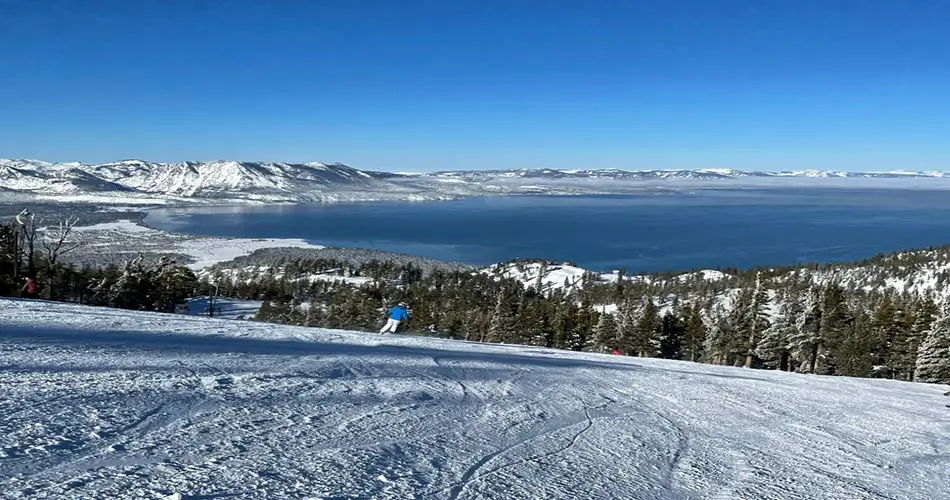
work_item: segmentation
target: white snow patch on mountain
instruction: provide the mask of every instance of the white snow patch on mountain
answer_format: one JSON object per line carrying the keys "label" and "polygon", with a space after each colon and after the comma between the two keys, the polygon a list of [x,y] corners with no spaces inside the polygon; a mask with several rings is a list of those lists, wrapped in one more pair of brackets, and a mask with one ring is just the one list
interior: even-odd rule
{"label": "white snow patch on mountain", "polygon": [[185,254],[195,260],[187,265],[192,271],[209,267],[217,263],[229,261],[252,253],[257,250],[265,248],[298,248],[323,249],[325,246],[312,244],[303,239],[293,238],[233,238],[193,237],[173,234],[147,227],[128,220],[75,227],[77,233],[87,233],[92,247],[100,246],[105,247],[114,246],[117,240],[125,242],[140,241],[142,245],[141,250],[148,248],[154,251]]}
{"label": "white snow patch on mountain", "polygon": [[701,270],[696,272],[683,274],[676,277],[678,281],[702,280],[709,281],[718,281],[729,278],[730,276],[723,272],[716,270]]}
{"label": "white snow patch on mountain", "polygon": [[[584,277],[589,275],[594,282],[601,283],[615,283],[622,277],[618,271],[606,273],[598,273],[576,266],[565,264],[534,262],[516,262],[512,263],[495,264],[481,270],[481,272],[520,281],[526,288],[532,287],[544,294],[559,290],[570,293],[582,289],[584,285]],[[730,278],[730,275],[717,270],[700,270],[674,276],[671,280],[680,281],[692,281],[696,280],[717,281]],[[661,280],[651,275],[631,275],[621,278],[628,281],[660,284]]]}
{"label": "white snow patch on mountain", "polygon": [[78,232],[89,231],[105,231],[128,234],[129,233],[150,233],[159,231],[136,223],[127,219],[122,219],[116,221],[85,226],[77,226],[73,229]]}
{"label": "white snow patch on mountain", "polygon": [[302,239],[292,238],[258,238],[254,239],[242,238],[196,238],[183,241],[176,250],[197,259],[187,266],[194,270],[209,267],[217,263],[229,261],[241,256],[249,255],[257,250],[265,248],[291,247],[298,248],[321,249],[326,248],[321,245],[314,245]]}
{"label": "white snow patch on mountain", "polygon": [[568,292],[582,289],[584,274],[590,272],[582,268],[566,264],[545,264],[537,262],[523,263],[497,264],[482,270],[481,272],[505,278],[515,279],[523,283],[526,288],[533,287],[540,293],[548,293],[558,289]]}
{"label": "white snow patch on mountain", "polygon": [[650,359],[273,325],[0,298],[0,494],[6,498],[296,498],[715,499],[950,498],[950,411],[941,386],[893,381],[814,376]]}
{"label": "white snow patch on mountain", "polygon": [[251,283],[261,279],[264,275],[270,276],[277,280],[287,279],[294,282],[302,282],[313,283],[318,281],[342,283],[358,286],[374,282],[373,277],[361,276],[351,276],[341,269],[331,269],[318,273],[304,273],[287,276],[282,267],[260,266],[245,266],[240,268],[231,268],[211,270],[205,269],[197,273],[199,278],[216,274],[226,277],[236,282]]}

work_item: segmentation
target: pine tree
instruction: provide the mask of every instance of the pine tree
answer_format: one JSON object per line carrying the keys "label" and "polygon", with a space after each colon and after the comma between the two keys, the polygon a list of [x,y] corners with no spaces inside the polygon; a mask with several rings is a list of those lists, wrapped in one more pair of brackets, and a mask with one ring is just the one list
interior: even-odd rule
{"label": "pine tree", "polygon": [[619,350],[627,355],[634,354],[634,338],[636,334],[636,329],[639,322],[639,310],[637,305],[631,298],[627,298],[619,304],[618,311],[618,316],[616,319],[617,341]]}
{"label": "pine tree", "polygon": [[[327,319],[326,309],[324,304],[311,300],[308,304],[306,308],[303,324],[307,326],[325,326]],[[269,301],[264,303],[269,306]]]}
{"label": "pine tree", "polygon": [[888,365],[893,378],[909,381],[913,379],[919,350],[940,311],[931,297],[926,296],[917,300],[913,306],[913,311],[908,325],[902,330],[902,334],[895,338],[891,350],[888,360]]}
{"label": "pine tree", "polygon": [[720,304],[713,308],[708,317],[707,333],[703,347],[705,361],[712,364],[726,364],[728,360],[729,347],[732,342],[730,333],[731,329],[729,325],[728,314]]}
{"label": "pine tree", "polygon": [[685,322],[684,326],[682,351],[684,359],[695,362],[701,360],[704,354],[703,347],[707,332],[701,313],[701,308],[697,305],[685,309]]}
{"label": "pine tree", "polygon": [[768,317],[768,311],[769,301],[767,291],[762,285],[761,280],[757,274],[755,286],[751,299],[744,313],[746,317],[743,321],[743,325],[745,336],[747,340],[746,351],[746,356],[744,364],[746,368],[752,367],[756,357],[755,355],[758,344],[770,324]]}
{"label": "pine tree", "polygon": [[[580,303],[577,314],[577,324],[574,330],[574,338],[575,350],[584,350],[586,346],[590,344],[590,339],[593,335],[593,331],[597,321],[596,314],[593,310],[592,300],[590,294],[582,291]],[[589,274],[588,272],[585,277]]]}
{"label": "pine tree", "polygon": [[798,371],[808,373],[816,373],[818,361],[823,348],[823,343],[821,327],[822,321],[822,305],[820,288],[811,288],[806,295],[803,305],[803,312],[789,338],[789,343],[791,354]]}
{"label": "pine tree", "polygon": [[505,287],[500,290],[497,296],[493,315],[490,323],[485,341],[493,343],[509,343],[518,336],[518,318],[519,306],[516,294],[509,288]]}
{"label": "pine tree", "polygon": [[845,358],[850,358],[861,354],[858,352],[848,351],[847,347],[853,347],[857,344],[848,341],[847,337],[853,330],[848,327],[854,320],[846,302],[843,288],[837,284],[831,284],[825,287],[822,303],[822,312],[820,328],[822,342],[825,348],[824,356],[819,358],[816,367],[818,373],[831,375],[838,374],[839,366]]}
{"label": "pine tree", "polygon": [[790,371],[794,368],[791,360],[790,339],[797,335],[801,319],[804,313],[802,302],[796,294],[789,294],[782,303],[779,310],[779,315],[775,320],[765,331],[762,338],[757,347],[757,355],[766,361],[767,365],[783,371]]}
{"label": "pine tree", "polygon": [[181,302],[194,293],[198,285],[198,279],[191,270],[186,267],[178,265],[172,260],[166,257],[162,257],[156,266],[148,275],[152,288],[150,309],[158,311],[170,312],[174,310],[175,305]]}
{"label": "pine tree", "polygon": [[254,320],[265,322],[276,322],[279,314],[279,311],[277,307],[269,301],[263,301],[255,316]]}
{"label": "pine tree", "polygon": [[553,345],[554,339],[554,330],[551,315],[547,301],[539,300],[534,300],[526,305],[519,321],[519,329],[524,335],[524,342],[529,345],[549,347]]}
{"label": "pine tree", "polygon": [[[868,340],[872,351],[873,365],[869,375],[880,377],[894,377],[900,363],[902,345],[909,332],[909,326],[904,312],[895,301],[891,294],[885,294],[875,306],[868,330]],[[917,357],[915,352],[912,360]]]}
{"label": "pine tree", "polygon": [[150,280],[147,269],[143,266],[141,257],[126,262],[121,275],[109,288],[107,292],[107,301],[110,306],[129,309],[148,309],[149,305]]}
{"label": "pine tree", "polygon": [[946,302],[919,349],[914,376],[914,381],[929,383],[945,383],[950,384],[950,302]]}
{"label": "pine tree", "polygon": [[641,313],[634,330],[634,336],[632,340],[632,350],[638,357],[652,357],[658,355],[660,351],[659,332],[661,324],[657,306],[651,297],[644,297]]}
{"label": "pine tree", "polygon": [[617,339],[617,324],[613,314],[604,312],[600,314],[599,319],[594,329],[594,334],[590,336],[586,350],[592,352],[603,352],[605,348],[612,348],[616,347]]}
{"label": "pine tree", "polygon": [[868,377],[873,373],[878,356],[881,343],[877,337],[869,334],[871,319],[864,312],[857,310],[851,314],[850,318],[845,327],[841,341],[834,356],[835,362],[835,369],[834,374],[843,376],[862,377]]}
{"label": "pine tree", "polygon": [[668,311],[662,318],[658,337],[659,343],[658,355],[665,359],[682,359],[685,325],[682,319],[678,315]]}
{"label": "pine tree", "polygon": [[554,347],[562,349],[573,349],[575,340],[575,330],[577,323],[577,307],[568,299],[564,299],[558,303],[554,320],[555,339],[554,343]]}

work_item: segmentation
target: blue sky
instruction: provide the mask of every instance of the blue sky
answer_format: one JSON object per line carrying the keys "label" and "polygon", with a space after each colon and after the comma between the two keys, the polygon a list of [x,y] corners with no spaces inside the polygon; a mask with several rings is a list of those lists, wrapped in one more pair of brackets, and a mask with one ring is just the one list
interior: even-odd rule
{"label": "blue sky", "polygon": [[769,170],[811,168],[855,170],[904,169],[950,170],[950,2],[897,0],[572,0],[346,0],[227,1],[173,0],[0,0],[0,156],[92,162],[131,158],[164,161],[221,159],[342,162],[364,169],[416,171],[447,169],[567,167],[640,169],[722,167]]}

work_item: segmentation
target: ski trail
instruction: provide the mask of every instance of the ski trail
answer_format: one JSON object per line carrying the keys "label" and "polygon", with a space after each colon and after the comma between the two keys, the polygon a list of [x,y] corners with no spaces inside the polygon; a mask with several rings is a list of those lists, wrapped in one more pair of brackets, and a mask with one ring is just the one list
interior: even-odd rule
{"label": "ski trail", "polygon": [[[593,426],[593,420],[590,416],[589,409],[585,407],[583,420],[556,427],[528,437],[513,444],[495,451],[484,456],[465,471],[456,485],[450,488],[449,495],[449,500],[456,500],[468,485],[477,480],[483,479],[504,469],[542,459],[561,453],[573,447],[581,436]],[[505,454],[509,451],[550,435],[583,423],[583,428],[573,434],[566,444],[554,450],[517,460],[483,471],[483,467],[492,460],[501,455]]]}

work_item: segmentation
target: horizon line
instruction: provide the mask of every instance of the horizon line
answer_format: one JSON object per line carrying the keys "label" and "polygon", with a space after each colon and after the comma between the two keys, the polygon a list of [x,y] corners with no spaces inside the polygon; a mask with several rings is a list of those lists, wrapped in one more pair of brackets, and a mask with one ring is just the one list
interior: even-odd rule
{"label": "horizon line", "polygon": [[546,170],[567,173],[587,171],[596,172],[600,171],[637,172],[692,172],[725,173],[729,172],[750,173],[764,172],[773,173],[802,173],[807,172],[840,173],[892,174],[905,173],[941,173],[950,174],[950,167],[946,170],[935,169],[919,170],[896,169],[890,170],[860,170],[809,168],[794,170],[746,169],[727,167],[663,168],[630,169],[614,167],[590,168],[527,167],[505,168],[463,169],[434,170],[427,172],[415,172],[403,170],[381,170],[373,168],[356,167],[343,162],[264,160],[235,160],[231,159],[155,161],[138,158],[127,158],[102,162],[66,161],[49,161],[32,158],[10,158],[0,157],[0,162],[23,162],[50,166],[76,164],[95,167],[103,165],[127,162],[139,162],[160,165],[170,165],[186,163],[216,163],[220,162],[247,163],[281,163],[291,165],[307,165],[311,164],[332,165],[339,165],[363,171],[381,172],[406,175],[420,175],[438,173],[467,172],[542,171]]}

